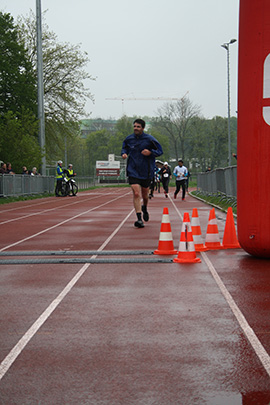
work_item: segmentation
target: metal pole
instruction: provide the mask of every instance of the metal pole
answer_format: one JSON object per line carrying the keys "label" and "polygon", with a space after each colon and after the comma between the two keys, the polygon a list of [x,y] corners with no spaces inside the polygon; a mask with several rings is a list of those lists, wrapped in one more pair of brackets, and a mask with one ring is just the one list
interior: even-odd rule
{"label": "metal pole", "polygon": [[43,155],[42,157],[41,174],[46,176],[46,167],[45,144],[45,125],[44,102],[44,96],[43,73],[43,67],[42,44],[42,33],[41,10],[41,0],[36,0],[36,12],[37,34],[37,68],[38,102],[38,109],[39,131],[39,144]]}
{"label": "metal pole", "polygon": [[231,141],[230,122],[230,73],[229,54],[229,47],[232,43],[236,42],[236,39],[231,39],[231,41],[222,45],[221,45],[227,52],[227,76],[228,96],[228,165],[231,166]]}
{"label": "metal pole", "polygon": [[228,165],[231,166],[231,142],[230,123],[230,77],[229,58],[229,45],[228,43],[227,52],[227,70],[228,80],[227,78],[228,86]]}

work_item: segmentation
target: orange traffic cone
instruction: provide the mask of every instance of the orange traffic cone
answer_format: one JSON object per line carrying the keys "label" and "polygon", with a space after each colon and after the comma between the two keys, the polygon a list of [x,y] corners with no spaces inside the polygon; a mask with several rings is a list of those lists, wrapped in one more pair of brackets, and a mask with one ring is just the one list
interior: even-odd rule
{"label": "orange traffic cone", "polygon": [[205,242],[205,246],[210,249],[223,249],[223,247],[221,243],[220,242],[218,227],[216,218],[215,214],[215,210],[214,208],[210,210],[206,236]]}
{"label": "orange traffic cone", "polygon": [[209,250],[208,249],[203,243],[201,230],[200,223],[198,215],[198,211],[197,208],[194,208],[192,213],[191,224],[192,233],[195,249],[196,252],[205,251]]}
{"label": "orange traffic cone", "polygon": [[224,230],[223,243],[224,248],[239,248],[241,247],[238,241],[234,222],[233,215],[232,207],[229,207],[227,213],[225,228]]}
{"label": "orange traffic cone", "polygon": [[168,208],[164,208],[163,213],[159,240],[158,249],[154,251],[154,254],[165,255],[173,255],[177,254],[177,250],[174,249],[171,228],[169,215]]}
{"label": "orange traffic cone", "polygon": [[197,258],[196,256],[194,244],[192,234],[190,221],[188,213],[184,213],[184,215],[181,234],[180,238],[179,247],[178,257],[173,260],[173,262],[178,263],[190,263],[201,262],[200,258]]}

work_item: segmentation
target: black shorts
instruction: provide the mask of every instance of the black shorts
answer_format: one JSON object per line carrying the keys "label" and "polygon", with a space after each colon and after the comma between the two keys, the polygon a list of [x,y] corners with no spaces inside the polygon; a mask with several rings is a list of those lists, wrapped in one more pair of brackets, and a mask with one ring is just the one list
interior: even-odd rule
{"label": "black shorts", "polygon": [[148,188],[150,186],[151,180],[152,179],[140,179],[133,177],[129,177],[129,183],[130,185],[135,184],[137,184],[144,188]]}

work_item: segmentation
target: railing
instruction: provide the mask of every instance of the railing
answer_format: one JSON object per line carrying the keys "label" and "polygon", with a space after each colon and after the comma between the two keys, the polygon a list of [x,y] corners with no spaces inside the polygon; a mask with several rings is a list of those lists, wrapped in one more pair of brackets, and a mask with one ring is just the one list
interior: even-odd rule
{"label": "railing", "polygon": [[203,173],[197,173],[197,189],[203,193],[212,194],[222,194],[230,198],[231,197],[236,199],[237,195],[237,166],[233,166],[229,167],[216,169],[212,171]]}
{"label": "railing", "polygon": [[54,192],[54,176],[40,176],[22,175],[0,174],[0,197],[28,195],[36,194],[49,193]]}
{"label": "railing", "polygon": [[[28,195],[41,194],[45,193],[54,194],[55,186],[55,176],[40,176],[22,175],[0,174],[0,197],[7,197]],[[79,189],[86,189],[90,187],[95,185],[96,181],[93,175],[86,177],[76,177],[76,182],[78,185]]]}

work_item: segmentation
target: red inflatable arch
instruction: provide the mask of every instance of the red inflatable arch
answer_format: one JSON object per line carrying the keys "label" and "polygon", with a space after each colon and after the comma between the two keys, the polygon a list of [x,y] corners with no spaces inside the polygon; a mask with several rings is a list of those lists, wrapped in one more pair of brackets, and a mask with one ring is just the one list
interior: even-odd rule
{"label": "red inflatable arch", "polygon": [[250,254],[264,258],[270,258],[270,0],[240,0],[239,41],[238,101],[238,131],[237,164],[238,235],[241,246]]}

